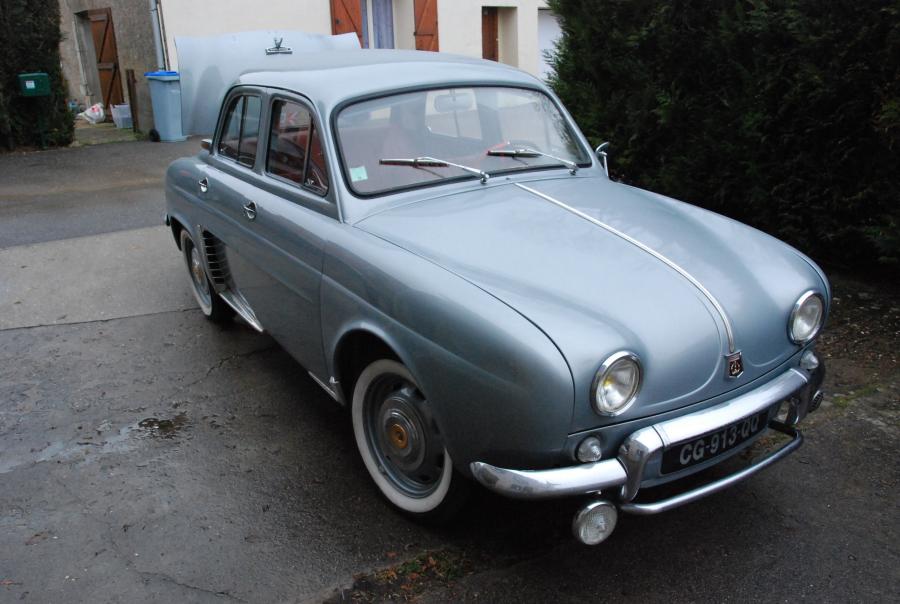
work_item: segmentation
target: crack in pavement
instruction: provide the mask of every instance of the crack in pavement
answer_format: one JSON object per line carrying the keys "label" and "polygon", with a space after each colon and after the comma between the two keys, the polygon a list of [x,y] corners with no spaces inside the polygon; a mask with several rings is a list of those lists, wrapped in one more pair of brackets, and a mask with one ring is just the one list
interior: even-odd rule
{"label": "crack in pavement", "polygon": [[156,316],[179,313],[184,313],[196,310],[199,311],[198,307],[189,307],[187,308],[159,311],[146,313],[80,321],[41,324],[4,328],[0,328],[0,333],[49,327],[57,327],[83,325],[87,325],[95,323],[104,323],[119,320]]}
{"label": "crack in pavement", "polygon": [[183,385],[179,386],[174,394],[180,393],[187,389],[204,381],[215,371],[221,368],[228,362],[241,358],[247,358],[279,348],[277,344],[271,344],[263,348],[259,348],[244,352],[236,353],[220,359],[206,370],[203,376]]}

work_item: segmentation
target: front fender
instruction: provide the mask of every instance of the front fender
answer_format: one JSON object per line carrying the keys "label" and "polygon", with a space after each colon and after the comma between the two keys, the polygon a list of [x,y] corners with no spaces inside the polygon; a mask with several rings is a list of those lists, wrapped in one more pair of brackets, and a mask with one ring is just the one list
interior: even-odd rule
{"label": "front fender", "polygon": [[562,457],[573,413],[574,391],[570,368],[552,341],[529,321],[491,295],[434,264],[381,239],[348,225],[327,246],[321,293],[323,336],[329,369],[334,376],[337,348],[346,333],[361,329],[377,335],[389,345],[414,375],[432,407],[455,467],[467,475],[470,461],[491,459],[493,463],[538,468],[550,466]]}

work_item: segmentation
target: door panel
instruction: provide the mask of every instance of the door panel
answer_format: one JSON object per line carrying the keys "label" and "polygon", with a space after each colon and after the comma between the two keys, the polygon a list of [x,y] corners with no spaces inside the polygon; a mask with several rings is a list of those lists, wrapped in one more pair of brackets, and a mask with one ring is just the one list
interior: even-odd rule
{"label": "door panel", "polygon": [[109,8],[88,11],[102,96],[104,108],[123,103],[121,76],[119,69],[115,36],[111,12]]}
{"label": "door panel", "polygon": [[437,11],[437,0],[414,0],[415,45],[417,50],[435,51],[439,50],[438,24]]}

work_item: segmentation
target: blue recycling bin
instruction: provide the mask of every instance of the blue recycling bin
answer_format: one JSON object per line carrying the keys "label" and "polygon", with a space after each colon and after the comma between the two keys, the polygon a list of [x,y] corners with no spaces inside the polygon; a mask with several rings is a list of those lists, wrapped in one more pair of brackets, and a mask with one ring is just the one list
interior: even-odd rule
{"label": "blue recycling bin", "polygon": [[168,142],[184,141],[187,137],[183,133],[182,126],[180,76],[177,71],[155,71],[145,73],[149,86],[154,117],[155,128],[159,134],[161,141]]}

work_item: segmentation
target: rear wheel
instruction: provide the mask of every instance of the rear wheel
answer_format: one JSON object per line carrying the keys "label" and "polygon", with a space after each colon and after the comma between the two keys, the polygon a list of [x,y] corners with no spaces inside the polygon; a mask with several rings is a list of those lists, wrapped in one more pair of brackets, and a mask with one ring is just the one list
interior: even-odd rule
{"label": "rear wheel", "polygon": [[449,520],[465,501],[470,485],[454,468],[440,432],[432,416],[428,403],[409,371],[397,361],[383,359],[374,362],[364,369],[355,385],[352,404],[352,418],[355,437],[362,459],[373,480],[387,499],[403,512],[419,520],[439,523]]}
{"label": "rear wheel", "polygon": [[200,251],[186,230],[182,230],[180,236],[181,247],[188,270],[193,294],[205,316],[212,321],[221,323],[229,320],[235,315],[234,310],[223,301],[213,287],[206,273]]}

